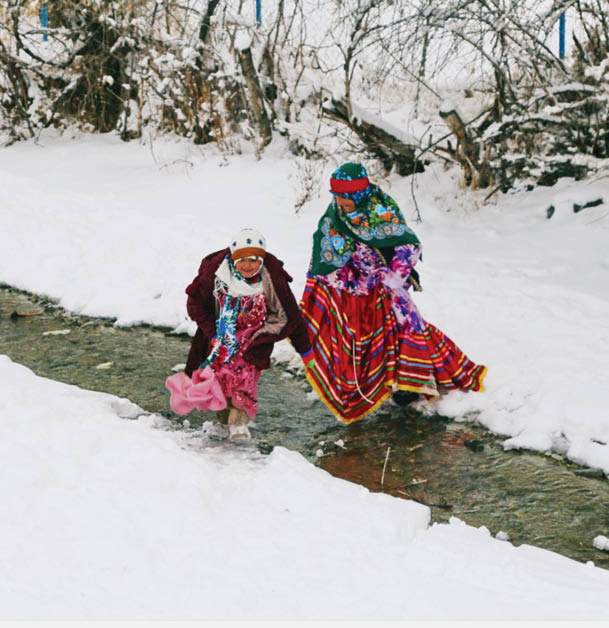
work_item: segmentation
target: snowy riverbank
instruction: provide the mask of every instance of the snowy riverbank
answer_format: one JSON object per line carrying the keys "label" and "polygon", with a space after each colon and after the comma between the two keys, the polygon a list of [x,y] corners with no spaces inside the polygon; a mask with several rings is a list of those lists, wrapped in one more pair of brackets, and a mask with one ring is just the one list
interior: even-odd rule
{"label": "snowy riverbank", "polygon": [[[6,469],[0,480],[0,619],[608,619],[609,572],[529,546],[513,547],[459,521],[428,527],[429,511],[425,506],[379,494],[331,477],[293,452],[278,447],[269,457],[224,447],[203,450],[196,432],[165,432],[162,418],[144,415],[129,401],[45,380],[0,355],[0,457]],[[506,438],[505,446],[558,451],[579,463],[609,471],[609,260],[606,246],[609,210],[606,204],[574,213],[572,204],[609,197],[608,181],[573,183],[499,198],[496,205],[476,209],[477,195],[461,192],[447,173],[437,171],[417,177],[415,188],[424,223],[412,224],[424,243],[425,260],[419,268],[425,292],[415,297],[424,316],[451,336],[471,358],[489,366],[486,392],[477,394],[450,393],[435,408],[459,420],[475,419]],[[43,138],[40,145],[24,143],[0,151],[0,282],[57,299],[63,307],[83,314],[115,317],[119,326],[142,322],[192,331],[185,312],[184,286],[193,278],[202,255],[225,246],[232,233],[245,225],[260,229],[294,278],[294,292],[300,297],[310,251],[310,236],[328,200],[324,190],[296,216],[293,207],[298,178],[294,163],[275,145],[261,162],[247,155],[223,159],[183,143],[157,142],[152,159],[150,148],[111,137]],[[409,180],[383,182],[411,222],[414,213]]]}
{"label": "snowy riverbank", "polygon": [[493,539],[484,528],[475,529],[454,518],[449,525],[428,526],[428,507],[376,493],[338,479],[312,466],[300,455],[278,447],[268,458],[224,447],[201,450],[198,436],[164,430],[161,417],[147,416],[126,400],[39,378],[27,369],[0,356],[0,381],[4,382],[0,405],[0,454],[5,470],[0,479],[2,568],[0,572],[0,619],[608,619],[607,595],[609,571],[576,562],[547,551]]}
{"label": "snowy riverbank", "polygon": [[[587,182],[560,181],[556,186],[496,198],[496,204],[479,208],[481,195],[461,191],[448,174],[435,169],[417,177],[414,188],[424,223],[413,223],[414,207],[409,180],[396,178],[382,184],[397,199],[424,244],[424,261],[419,267],[425,291],[414,298],[425,317],[448,334],[475,361],[489,366],[486,392],[474,395],[451,393],[434,408],[450,417],[476,417],[482,424],[506,438],[505,446],[558,452],[579,463],[609,471],[609,373],[605,358],[609,351],[609,255],[606,246],[609,223],[609,179]],[[0,151],[1,189],[0,282],[57,299],[63,307],[79,313],[116,318],[119,326],[142,322],[193,331],[194,325],[186,316],[184,288],[193,278],[202,256],[225,246],[233,232],[246,225],[260,229],[267,237],[270,250],[285,261],[297,298],[302,292],[313,230],[327,203],[326,182],[322,181],[320,194],[296,214],[293,205],[298,187],[297,162],[282,151],[280,142],[269,148],[262,161],[246,155],[223,158],[183,142],[158,141],[152,148],[106,136],[73,139],[45,137],[39,145],[24,143]],[[572,206],[602,198],[606,203],[574,213]],[[554,206],[554,215],[548,220],[548,207]]]}

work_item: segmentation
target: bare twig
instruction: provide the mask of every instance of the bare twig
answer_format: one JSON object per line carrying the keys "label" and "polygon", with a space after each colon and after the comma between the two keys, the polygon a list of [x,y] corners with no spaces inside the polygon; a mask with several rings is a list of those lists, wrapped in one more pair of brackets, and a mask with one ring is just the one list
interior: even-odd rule
{"label": "bare twig", "polygon": [[385,473],[386,468],[390,452],[391,447],[388,447],[387,450],[383,468],[381,479],[381,486],[383,486]]}

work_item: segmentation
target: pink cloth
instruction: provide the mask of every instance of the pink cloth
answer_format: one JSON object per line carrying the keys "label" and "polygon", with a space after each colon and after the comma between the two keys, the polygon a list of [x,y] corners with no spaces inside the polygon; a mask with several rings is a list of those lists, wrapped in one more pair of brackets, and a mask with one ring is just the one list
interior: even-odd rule
{"label": "pink cloth", "polygon": [[[238,354],[228,363],[221,365],[216,373],[216,378],[220,383],[223,391],[227,398],[230,398],[230,404],[234,407],[245,411],[249,418],[254,419],[257,413],[257,393],[258,381],[262,372],[253,365],[248,363]],[[239,337],[239,330],[236,335]]]}
{"label": "pink cloth", "polygon": [[170,407],[176,414],[185,415],[195,409],[203,411],[217,411],[227,407],[229,400],[232,407],[244,410],[250,419],[255,418],[257,411],[257,388],[261,370],[243,359],[243,353],[248,347],[254,332],[262,326],[266,315],[266,303],[264,294],[248,297],[242,297],[241,310],[238,315],[236,327],[236,338],[240,348],[227,364],[218,359],[212,366],[194,370],[191,378],[183,372],[167,377],[165,384],[170,393]]}
{"label": "pink cloth", "polygon": [[195,409],[204,411],[208,410],[217,411],[227,407],[227,401],[219,381],[211,367],[207,366],[203,369],[198,369],[193,372],[192,379],[184,373],[178,373],[167,378],[165,384],[170,393],[170,406],[175,413],[185,415]]}

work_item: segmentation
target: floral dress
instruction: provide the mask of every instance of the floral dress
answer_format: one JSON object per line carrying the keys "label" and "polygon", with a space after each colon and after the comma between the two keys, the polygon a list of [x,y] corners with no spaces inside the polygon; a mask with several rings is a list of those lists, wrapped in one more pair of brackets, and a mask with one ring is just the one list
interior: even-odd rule
{"label": "floral dress", "polygon": [[[262,371],[243,359],[243,354],[248,347],[256,331],[263,325],[266,315],[266,302],[263,294],[252,296],[245,296],[239,297],[239,308],[235,311],[236,319],[236,337],[238,345],[238,349],[228,362],[223,361],[227,349],[223,346],[219,347],[218,358],[210,364],[230,405],[234,407],[245,411],[249,418],[253,419],[257,414],[258,386],[258,381]],[[225,295],[220,295],[219,299],[232,298]]]}

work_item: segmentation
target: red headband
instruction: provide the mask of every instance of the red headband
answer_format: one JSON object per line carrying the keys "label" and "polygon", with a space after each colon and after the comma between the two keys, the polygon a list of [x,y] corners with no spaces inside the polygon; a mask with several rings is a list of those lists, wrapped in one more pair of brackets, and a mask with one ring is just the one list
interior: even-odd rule
{"label": "red headband", "polygon": [[351,193],[364,190],[370,185],[369,179],[365,177],[353,180],[343,180],[331,178],[330,181],[330,185],[332,192],[339,194]]}

